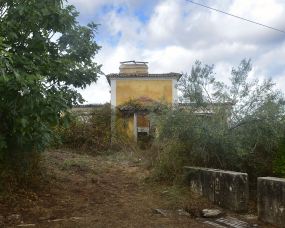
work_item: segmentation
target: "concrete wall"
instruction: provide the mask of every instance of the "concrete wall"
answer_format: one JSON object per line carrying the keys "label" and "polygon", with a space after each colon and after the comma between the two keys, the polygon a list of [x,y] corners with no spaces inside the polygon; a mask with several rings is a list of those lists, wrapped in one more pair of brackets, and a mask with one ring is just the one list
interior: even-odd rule
{"label": "concrete wall", "polygon": [[187,183],[191,188],[195,192],[202,195],[206,196],[217,205],[224,208],[237,212],[248,212],[248,175],[245,173],[241,173],[212,169],[196,167],[184,167],[183,172],[186,176]]}
{"label": "concrete wall", "polygon": [[261,177],[257,179],[257,199],[258,215],[259,219],[270,223],[280,227],[285,227],[285,179],[281,178],[265,177]]}
{"label": "concrete wall", "polygon": [[148,66],[145,64],[132,64],[126,63],[128,64],[121,64],[119,68],[120,69],[120,73],[123,74],[147,74],[148,72]]}

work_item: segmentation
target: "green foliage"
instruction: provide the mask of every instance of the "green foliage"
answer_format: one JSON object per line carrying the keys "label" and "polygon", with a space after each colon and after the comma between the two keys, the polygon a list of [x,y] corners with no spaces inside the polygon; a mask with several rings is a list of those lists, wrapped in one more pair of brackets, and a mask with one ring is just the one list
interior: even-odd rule
{"label": "green foliage", "polygon": [[143,150],[148,148],[151,147],[152,141],[153,143],[154,137],[155,137],[153,133],[148,134],[146,133],[144,134],[138,134],[138,144],[140,148],[141,149]]}
{"label": "green foliage", "polygon": [[[183,106],[175,106],[167,110],[161,115],[156,115],[156,124],[159,129],[159,140],[163,143],[166,139],[170,140],[174,138],[183,145],[188,145],[187,154],[183,153],[187,158],[189,165],[192,165],[229,170],[248,172],[252,179],[258,176],[268,175],[272,175],[273,169],[274,153],[278,150],[280,139],[284,137],[285,130],[284,119],[284,98],[280,91],[274,89],[274,84],[270,78],[261,83],[256,80],[252,82],[247,82],[248,74],[251,69],[251,61],[243,60],[237,70],[233,69],[230,86],[217,82],[212,71],[214,67],[210,66],[201,67],[201,63],[198,60],[193,68],[190,75],[184,73],[177,87],[182,91],[181,100],[191,102]],[[178,160],[173,154],[169,154],[169,159]]]}
{"label": "green foliage", "polygon": [[195,63],[195,68],[193,65],[190,76],[186,72],[180,80],[178,84],[178,88],[182,93],[182,98],[185,100],[190,101],[198,107],[200,107],[206,105],[211,102],[211,98],[208,93],[204,93],[208,88],[208,86],[214,83],[215,79],[213,71],[214,65],[210,66],[206,64],[204,68],[201,67],[201,62],[197,60]]}
{"label": "green foliage", "polygon": [[185,165],[189,165],[188,157],[187,154],[186,145],[174,139],[170,139],[172,140],[161,140],[160,142],[156,142],[150,150],[153,155],[154,153],[156,157],[155,160],[154,165],[156,168],[153,175],[156,180],[179,181],[179,177],[182,172],[182,167]]}
{"label": "green foliage", "polygon": [[274,166],[273,170],[276,175],[281,178],[285,178],[285,144],[284,139],[281,144],[281,146],[279,150],[274,154],[274,159],[275,159],[273,164]]}
{"label": "green foliage", "polygon": [[123,131],[123,127],[121,123],[117,121],[117,126],[112,134],[111,128],[111,124],[112,112],[110,104],[106,102],[106,104],[99,108],[95,109],[91,112],[81,112],[75,113],[77,116],[72,122],[70,126],[64,126],[55,129],[55,134],[61,134],[62,146],[67,148],[79,150],[80,152],[89,153],[94,154],[92,155],[110,153],[111,149],[115,151],[121,148],[128,143],[130,139],[127,136]]}
{"label": "green foliage", "polygon": [[120,105],[118,107],[119,109],[125,106],[132,107],[130,108],[136,109],[141,108],[143,104],[144,103],[140,103],[138,98],[129,98],[128,100],[124,102]]}
{"label": "green foliage", "polygon": [[88,167],[88,163],[87,165],[86,161],[82,160],[73,159],[71,160],[67,160],[62,163],[62,169],[65,170],[69,170],[73,167],[77,167],[81,169],[82,170],[86,170]]}
{"label": "green foliage", "polygon": [[[20,1],[12,0],[2,0],[0,4],[0,95],[0,161],[1,165],[9,159],[19,159],[10,155],[19,156],[23,153],[41,152],[50,144],[52,132],[51,128],[58,125],[70,125],[71,117],[69,111],[73,104],[83,103],[82,96],[72,88],[84,88],[97,80],[101,67],[92,61],[95,55],[100,48],[94,40],[97,29],[97,25],[92,22],[85,27],[79,25],[76,19],[78,13],[73,6],[63,7],[62,0],[24,0]],[[60,37],[55,41],[51,38],[55,35]],[[23,165],[23,169],[29,167]]]}
{"label": "green foliage", "polygon": [[127,107],[127,108],[135,110],[143,108],[148,108],[157,107],[157,106],[159,102],[156,101],[152,99],[147,96],[142,96],[139,98],[130,98],[126,101],[117,107],[118,108]]}

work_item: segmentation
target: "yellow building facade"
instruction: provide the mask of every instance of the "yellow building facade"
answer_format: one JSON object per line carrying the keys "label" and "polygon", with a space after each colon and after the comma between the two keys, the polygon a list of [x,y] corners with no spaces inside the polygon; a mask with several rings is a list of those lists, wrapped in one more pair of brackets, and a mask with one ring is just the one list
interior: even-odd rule
{"label": "yellow building facade", "polygon": [[122,62],[119,69],[119,73],[109,74],[106,77],[111,88],[111,105],[114,109],[118,106],[121,106],[131,99],[136,100],[141,103],[145,103],[144,108],[139,108],[128,106],[122,107],[119,109],[126,124],[128,133],[134,136],[136,141],[140,134],[148,134],[151,130],[151,123],[146,117],[149,112],[147,107],[147,103],[154,103],[163,97],[168,103],[173,103],[177,102],[177,90],[176,86],[181,74],[177,73],[148,74],[148,67],[146,62],[140,62],[130,61],[128,62]]}

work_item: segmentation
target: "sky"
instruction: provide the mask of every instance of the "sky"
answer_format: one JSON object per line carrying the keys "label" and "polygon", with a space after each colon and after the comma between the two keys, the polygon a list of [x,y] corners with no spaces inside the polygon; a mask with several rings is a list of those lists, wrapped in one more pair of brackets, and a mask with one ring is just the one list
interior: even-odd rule
{"label": "sky", "polygon": [[[249,80],[257,78],[261,81],[271,77],[276,84],[275,88],[285,92],[285,33],[280,32],[208,9],[184,0],[73,0],[69,0],[67,4],[74,5],[80,14],[77,19],[80,25],[86,25],[92,21],[99,25],[96,41],[102,48],[93,60],[98,64],[102,64],[102,70],[105,75],[112,73],[119,73],[120,62],[132,60],[149,62],[149,73],[167,73],[171,72],[182,73],[190,72],[196,60],[200,60],[204,64],[215,65],[216,80],[228,83],[232,67],[237,68],[243,58],[252,59],[253,68],[249,76]],[[196,2],[270,27],[285,31],[285,0],[192,0]],[[110,102],[110,88],[105,76],[101,75],[98,81],[84,90],[78,90],[83,96],[87,103],[103,103]]]}

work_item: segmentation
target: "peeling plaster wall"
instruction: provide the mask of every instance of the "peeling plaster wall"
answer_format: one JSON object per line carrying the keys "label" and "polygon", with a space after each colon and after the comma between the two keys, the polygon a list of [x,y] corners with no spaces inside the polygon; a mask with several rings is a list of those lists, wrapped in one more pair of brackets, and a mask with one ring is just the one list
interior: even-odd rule
{"label": "peeling plaster wall", "polygon": [[143,95],[146,95],[153,99],[158,101],[160,99],[164,96],[166,97],[166,101],[172,103],[172,80],[127,80],[123,81],[117,81],[116,84],[116,105],[119,105],[130,99],[128,98],[138,98]]}
{"label": "peeling plaster wall", "polygon": [[[115,92],[116,92],[115,96],[116,96],[115,102],[117,106],[127,101],[131,98],[138,98],[141,96],[146,95],[151,98],[158,101],[165,96],[166,102],[172,103],[173,99],[173,79],[167,80],[139,80],[133,79],[131,80],[120,80],[116,81],[116,88]],[[129,135],[132,136],[134,135],[134,115],[130,115],[126,120],[127,124],[127,128],[126,130]],[[143,125],[149,125],[147,122]]]}

